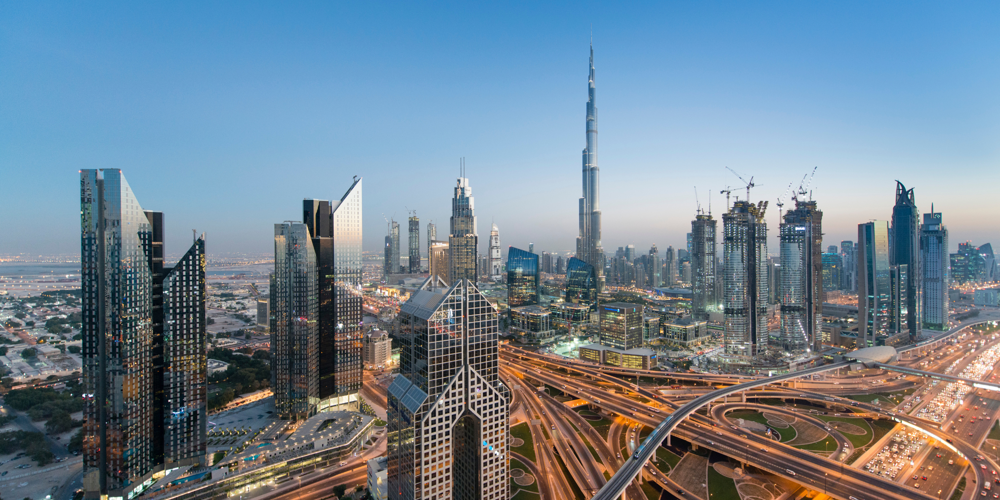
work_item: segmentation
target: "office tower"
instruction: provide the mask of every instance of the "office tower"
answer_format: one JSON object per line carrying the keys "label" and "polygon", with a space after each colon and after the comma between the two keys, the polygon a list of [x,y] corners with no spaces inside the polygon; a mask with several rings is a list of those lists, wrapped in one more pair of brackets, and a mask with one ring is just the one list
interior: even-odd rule
{"label": "office tower", "polygon": [[648,276],[649,286],[656,288],[661,287],[663,283],[662,278],[662,265],[660,256],[656,245],[654,244],[651,248],[648,255]]}
{"label": "office tower", "polygon": [[781,300],[781,267],[780,256],[778,257],[770,257],[767,259],[768,271],[767,279],[769,292],[768,295],[768,304],[779,304]]}
{"label": "office tower", "polygon": [[681,280],[685,283],[691,284],[692,280],[692,270],[690,261],[686,261],[682,263],[681,270]]}
{"label": "office tower", "polygon": [[857,259],[855,247],[853,241],[842,241],[840,246],[842,259],[841,288],[842,290],[853,293],[857,292]]}
{"label": "office tower", "polygon": [[452,215],[450,221],[449,249],[450,253],[450,277],[456,283],[463,279],[468,279],[474,283],[478,281],[478,236],[476,226],[477,222],[474,212],[474,202],[469,181],[466,177],[460,177],[457,181],[452,202]]}
{"label": "office tower", "polygon": [[492,281],[497,282],[503,279],[502,272],[501,252],[499,231],[495,223],[493,224],[491,230],[489,246],[489,254],[490,264],[489,262],[490,278]]}
{"label": "office tower", "polygon": [[766,226],[764,218],[766,203],[759,205],[737,200],[723,217],[724,233],[723,251],[724,261],[724,306],[725,322],[724,337],[725,353],[745,360],[755,357],[768,340],[766,300],[768,296]]}
{"label": "office tower", "polygon": [[596,285],[597,279],[596,273],[593,266],[572,256],[568,261],[566,272],[566,280],[567,284],[565,301],[568,303],[582,304],[594,307],[596,303],[597,297]]}
{"label": "office tower", "polygon": [[420,273],[421,262],[420,251],[419,224],[419,219],[416,215],[414,210],[414,215],[409,217],[409,259],[408,263],[409,273],[414,274]]}
{"label": "office tower", "polygon": [[666,286],[672,286],[676,283],[677,277],[677,263],[675,251],[672,246],[668,246],[664,257],[663,270],[664,282]]}
{"label": "office tower", "polygon": [[601,242],[601,215],[599,199],[599,175],[597,141],[597,118],[595,76],[593,57],[593,48],[591,44],[590,55],[589,94],[586,110],[586,145],[582,154],[582,196],[579,200],[579,235],[577,239],[576,258],[585,261],[593,267],[597,275],[597,290],[602,292],[604,285],[604,260]]}
{"label": "office tower", "polygon": [[400,265],[400,251],[399,226],[397,222],[390,219],[388,222],[388,233],[385,239],[385,252],[383,268],[383,274],[386,276],[403,272]]}
{"label": "office tower", "polygon": [[634,263],[636,256],[635,246],[633,244],[625,245],[624,252],[624,256],[626,261],[630,263]]}
{"label": "office tower", "polygon": [[449,243],[445,241],[432,241],[429,256],[429,272],[431,277],[437,276],[446,284],[451,283],[450,268],[450,258]]}
{"label": "office tower", "polygon": [[510,391],[498,377],[498,314],[496,308],[481,294],[470,280],[462,279],[449,288],[438,287],[433,276],[400,308],[397,342],[400,347],[400,373],[388,388],[388,493],[391,500],[450,499],[454,500],[507,499],[509,495],[508,460],[508,430]]}
{"label": "office tower", "polygon": [[822,236],[822,211],[818,210],[815,201],[795,200],[795,209],[785,212],[780,228],[780,271],[781,329],[778,342],[783,350],[790,353],[802,353],[814,347],[822,327],[823,281]]}
{"label": "office tower", "polygon": [[555,273],[558,274],[565,274],[565,260],[563,256],[559,256],[557,259]]}
{"label": "office tower", "polygon": [[990,243],[986,243],[978,248],[977,250],[983,262],[983,280],[990,282],[1000,281],[1000,274],[998,274],[998,266]]}
{"label": "office tower", "polygon": [[508,251],[507,272],[508,298],[508,308],[539,304],[539,299],[540,272],[538,255],[514,247],[510,247]]}
{"label": "office tower", "polygon": [[600,306],[600,337],[601,345],[625,351],[642,347],[643,311],[643,306],[629,303],[616,302]]}
{"label": "office tower", "polygon": [[430,267],[430,250],[433,242],[437,240],[436,229],[436,225],[432,222],[427,224],[427,243],[428,263],[428,267]]}
{"label": "office tower", "polygon": [[827,253],[836,254],[840,253],[839,252],[839,248],[835,245],[829,245],[827,249]]}
{"label": "office tower", "polygon": [[913,189],[907,190],[903,184],[897,181],[896,190],[896,203],[893,209],[890,242],[890,264],[896,268],[898,274],[900,293],[898,304],[899,312],[899,331],[908,333],[911,339],[915,339],[921,332],[921,303],[920,294],[922,289],[920,284],[921,272],[919,266],[919,212],[916,206]]}
{"label": "office tower", "polygon": [[843,265],[842,256],[837,253],[828,253],[822,253],[822,283],[824,291],[840,290],[842,281]]}
{"label": "office tower", "polygon": [[[362,190],[361,179],[356,179],[340,200],[331,201],[306,199],[303,203],[303,220],[310,234],[315,254],[317,275],[317,291],[318,383],[319,411],[332,407],[336,408],[357,403],[362,374],[362,297],[358,290],[362,283]],[[411,250],[413,241],[411,234]]]}
{"label": "office tower", "polygon": [[859,325],[858,346],[871,346],[876,345],[878,337],[887,337],[894,334],[893,295],[891,287],[893,273],[890,265],[889,230],[887,221],[875,221],[858,225],[858,243],[856,248],[858,259],[858,319]]}
{"label": "office tower", "polygon": [[716,287],[715,283],[716,273],[715,265],[716,261],[716,220],[709,214],[697,214],[695,220],[691,222],[692,231],[690,241],[691,251],[692,315],[696,320],[707,321],[709,312],[717,310],[718,306],[718,300],[715,294]]}
{"label": "office tower", "polygon": [[530,253],[534,253],[534,245],[533,243],[529,243],[529,247],[528,252]]}
{"label": "office tower", "polygon": [[924,214],[920,240],[920,246],[922,266],[923,306],[923,327],[930,330],[945,331],[949,329],[949,271],[948,232],[946,227],[942,223],[942,214],[935,212],[932,204],[930,213]]}
{"label": "office tower", "polygon": [[163,213],[144,211],[120,170],[80,170],[81,250],[83,402],[83,485],[86,499],[135,497],[151,484],[153,474],[167,467],[205,464],[207,361],[205,355],[205,277],[204,236],[198,238],[174,267],[163,267]]}
{"label": "office tower", "polygon": [[308,226],[302,223],[286,222],[275,225],[275,269],[271,278],[270,299],[272,316],[271,333],[271,374],[277,414],[280,418],[295,420],[305,419],[315,414],[319,401],[319,340],[317,326],[319,313],[317,288],[318,282],[317,261]]}

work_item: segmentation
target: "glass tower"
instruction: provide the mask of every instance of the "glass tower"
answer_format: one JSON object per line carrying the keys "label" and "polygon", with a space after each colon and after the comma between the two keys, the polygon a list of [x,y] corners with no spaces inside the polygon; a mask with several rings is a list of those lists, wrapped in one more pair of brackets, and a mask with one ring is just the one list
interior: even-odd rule
{"label": "glass tower", "polygon": [[768,337],[767,322],[767,300],[768,296],[766,226],[763,216],[763,209],[745,201],[736,201],[723,217],[724,233],[723,251],[724,257],[724,301],[725,327],[723,340],[726,354],[747,360],[756,356],[760,347],[766,345]]}
{"label": "glass tower", "polygon": [[419,222],[419,219],[415,214],[409,218],[408,222],[409,226],[409,266],[409,273],[414,274],[420,273],[421,262],[420,253]]}
{"label": "glass tower", "polygon": [[903,184],[897,181],[896,190],[896,203],[893,209],[890,242],[890,264],[897,268],[900,289],[898,305],[899,311],[899,331],[908,333],[912,340],[916,338],[921,332],[921,273],[919,266],[919,212],[916,206],[913,189],[907,190]]}
{"label": "glass tower", "polygon": [[462,279],[468,279],[474,283],[478,281],[478,245],[477,222],[474,211],[474,200],[468,178],[460,177],[457,181],[452,202],[452,215],[450,221],[449,251],[450,255],[450,278],[456,282]]}
{"label": "glass tower", "polygon": [[510,309],[521,306],[539,304],[539,256],[511,246],[508,251],[507,274],[508,296],[508,305]]}
{"label": "glass tower", "polygon": [[595,284],[598,291],[602,291],[604,284],[604,260],[601,242],[601,222],[598,156],[597,144],[598,134],[597,127],[598,115],[596,104],[595,70],[593,56],[593,48],[591,44],[590,51],[589,93],[586,108],[586,146],[582,153],[582,195],[579,201],[579,235],[577,239],[576,258],[588,263],[595,269],[597,280]]}
{"label": "glass tower", "polygon": [[875,221],[858,225],[858,244],[856,248],[858,259],[858,308],[859,328],[858,343],[859,347],[875,346],[878,342],[878,338],[891,336],[894,332],[893,293],[891,289],[893,274],[890,264],[889,247],[889,229],[887,221]]}
{"label": "glass tower", "polygon": [[841,289],[853,293],[857,291],[857,258],[855,244],[851,241],[846,240],[841,242],[842,271],[841,276]]}
{"label": "glass tower", "polygon": [[600,310],[600,339],[602,345],[621,350],[628,350],[643,347],[643,306],[634,304],[617,302],[601,305]]}
{"label": "glass tower", "polygon": [[596,274],[593,266],[572,256],[568,261],[566,268],[566,278],[567,284],[565,301],[569,303],[580,304],[586,305],[592,308],[595,307],[597,298],[596,283]]}
{"label": "glass tower", "polygon": [[508,430],[510,391],[498,377],[498,314],[496,308],[482,295],[471,281],[464,279],[446,289],[432,276],[400,309],[397,339],[400,346],[400,373],[388,388],[387,461],[388,498],[396,500],[447,499],[507,499],[509,495],[508,460]]}
{"label": "glass tower", "polygon": [[315,414],[319,401],[319,340],[317,324],[319,313],[317,288],[318,282],[317,261],[307,224],[286,222],[275,225],[275,267],[271,279],[270,293],[271,323],[271,371],[276,410],[280,418],[295,420],[305,419]]}
{"label": "glass tower", "polygon": [[948,230],[942,223],[942,214],[934,211],[932,203],[931,212],[923,215],[923,224],[921,230],[920,246],[923,276],[922,277],[923,295],[923,327],[930,330],[945,331],[949,328],[948,314],[949,310],[949,269],[950,261],[948,251]]}
{"label": "glass tower", "polygon": [[716,222],[710,214],[698,214],[691,224],[692,229],[690,242],[691,246],[692,303],[692,316],[697,320],[707,320],[709,311],[717,310],[718,302],[715,292],[715,286],[716,271],[715,267],[716,257]]}
{"label": "glass tower", "polygon": [[838,253],[822,253],[823,273],[823,285],[824,291],[831,290],[837,290],[841,289],[842,277],[843,271],[842,256]]}
{"label": "glass tower", "polygon": [[779,342],[785,352],[800,353],[812,348],[816,342],[822,326],[823,280],[822,253],[822,212],[817,209],[816,202],[796,200],[796,208],[786,212],[780,228],[780,238],[781,328]]}

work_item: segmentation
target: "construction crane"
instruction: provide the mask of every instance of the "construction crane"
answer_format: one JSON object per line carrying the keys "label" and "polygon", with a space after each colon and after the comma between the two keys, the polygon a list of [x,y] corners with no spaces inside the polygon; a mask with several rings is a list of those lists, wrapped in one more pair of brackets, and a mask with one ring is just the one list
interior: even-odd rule
{"label": "construction crane", "polygon": [[779,210],[779,222],[780,224],[782,213],[782,208],[784,204],[783,201],[788,194],[792,187],[792,183],[789,183],[788,187],[784,193],[777,200],[776,204]]}
{"label": "construction crane", "polygon": [[727,186],[726,189],[720,191],[720,194],[724,194],[726,195],[727,203],[727,212],[729,209],[729,203],[731,190],[729,186]]}
{"label": "construction crane", "polygon": [[803,177],[803,180],[798,189],[797,192],[798,195],[804,197],[808,192],[808,187],[812,180],[819,166],[815,166],[811,173]]}
{"label": "construction crane", "polygon": [[697,192],[697,188],[695,185],[694,187],[696,202],[696,214],[699,215],[703,213],[700,204],[700,200],[699,202]]}
{"label": "construction crane", "polygon": [[749,202],[750,196],[750,189],[756,185],[753,181],[754,177],[752,175],[750,181],[746,181],[743,177],[732,169],[727,166],[726,168],[740,179],[746,186],[747,194],[746,200]]}

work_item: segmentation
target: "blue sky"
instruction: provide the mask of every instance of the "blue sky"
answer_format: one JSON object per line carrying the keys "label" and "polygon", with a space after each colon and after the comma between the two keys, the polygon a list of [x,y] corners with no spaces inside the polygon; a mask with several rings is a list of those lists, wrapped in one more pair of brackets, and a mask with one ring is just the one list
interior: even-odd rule
{"label": "blue sky", "polygon": [[499,225],[504,246],[534,243],[537,251],[572,251],[575,241],[585,114],[588,46],[593,25],[598,92],[603,243],[609,251],[626,244],[682,247],[695,210],[694,185],[720,215],[727,184],[745,194],[725,165],[756,180],[752,198],[770,200],[770,227],[777,228],[776,198],[817,165],[813,195],[825,213],[826,244],[856,238],[857,223],[890,217],[895,178],[914,188],[921,212],[933,202],[951,231],[951,247],[964,240],[1000,242],[1000,219],[995,200],[1000,171],[1000,4],[993,2],[775,2],[527,3],[499,5],[378,3],[131,2],[15,2],[0,9],[0,221],[0,253],[77,253],[79,168],[122,168],[144,208],[167,212],[168,252],[182,252],[192,228],[207,232],[211,253],[271,251],[272,223],[300,217],[301,198],[340,198],[354,175],[364,176],[365,248],[379,249],[386,231],[382,213],[405,222],[407,207],[445,232],[460,157],[466,157],[484,246],[491,219]]}

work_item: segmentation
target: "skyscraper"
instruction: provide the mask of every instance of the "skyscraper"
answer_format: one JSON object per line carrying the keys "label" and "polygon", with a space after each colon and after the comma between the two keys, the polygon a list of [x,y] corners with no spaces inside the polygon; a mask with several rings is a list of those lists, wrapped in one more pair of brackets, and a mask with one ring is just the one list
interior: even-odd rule
{"label": "skyscraper", "polygon": [[446,284],[451,283],[450,270],[450,258],[449,243],[445,241],[433,241],[431,245],[429,256],[429,272],[431,277],[437,276]]}
{"label": "skyscraper", "polygon": [[566,272],[566,279],[567,283],[565,300],[567,303],[582,304],[589,306],[592,308],[596,305],[597,296],[596,287],[596,273],[593,266],[572,256],[568,261]]}
{"label": "skyscraper", "polygon": [[277,414],[281,419],[302,420],[314,415],[319,403],[319,339],[317,325],[319,314],[317,261],[308,226],[302,223],[287,222],[275,224],[275,237],[274,272],[271,277],[270,295],[271,319],[271,374]]}
{"label": "skyscraper", "polygon": [[668,246],[667,251],[666,249],[663,265],[663,281],[666,286],[673,286],[677,279],[677,275],[678,271],[677,266],[676,254],[672,246]]}
{"label": "skyscraper", "polygon": [[430,250],[433,242],[437,240],[436,230],[436,226],[433,222],[429,222],[427,226],[427,242],[428,264],[428,268],[430,268]]}
{"label": "skyscraper", "polygon": [[521,306],[539,304],[540,271],[538,255],[510,246],[508,250],[507,275],[508,299],[508,309]]}
{"label": "skyscraper", "polygon": [[499,230],[494,222],[491,229],[490,240],[489,255],[490,263],[489,267],[490,271],[490,279],[495,282],[497,282],[503,279],[502,273],[502,268],[500,242]]}
{"label": "skyscraper", "polygon": [[397,341],[400,348],[400,373],[388,388],[388,469],[387,474],[389,498],[395,500],[450,499],[454,500],[507,499],[509,495],[508,460],[508,430],[510,391],[498,377],[498,314],[496,309],[477,289],[471,280],[461,279],[449,288],[441,288],[433,276],[400,307]]}
{"label": "skyscraper", "polygon": [[388,232],[385,241],[385,251],[383,269],[383,274],[386,276],[403,272],[400,265],[400,250],[399,227],[397,222],[391,219],[387,221],[388,227]]}
{"label": "skyscraper", "polygon": [[656,288],[662,286],[662,265],[660,256],[656,245],[654,244],[651,248],[648,255],[648,275],[649,277],[648,282],[650,287]]}
{"label": "skyscraper", "polygon": [[921,311],[922,302],[920,296],[922,289],[920,282],[921,274],[919,266],[919,212],[916,206],[913,189],[907,190],[903,184],[897,181],[896,190],[896,203],[893,209],[890,243],[890,264],[897,269],[900,291],[898,304],[899,310],[899,331],[908,333],[911,339],[915,339],[920,333],[922,328]]}
{"label": "skyscraper", "polygon": [[890,265],[889,236],[889,229],[887,221],[875,221],[858,225],[858,244],[856,248],[858,259],[858,315],[859,325],[858,344],[860,348],[880,344],[879,338],[885,338],[893,335],[895,321],[893,303],[892,279],[893,273]]}
{"label": "skyscraper", "polygon": [[449,249],[450,253],[450,277],[456,283],[463,279],[468,279],[474,283],[478,281],[478,244],[477,223],[474,211],[474,200],[468,178],[460,177],[457,181],[452,202],[452,215],[450,221]]}
{"label": "skyscraper", "polygon": [[822,264],[823,266],[822,277],[824,293],[830,291],[841,289],[842,277],[843,270],[842,257],[840,254],[827,252],[822,254]]}
{"label": "skyscraper", "polygon": [[692,309],[692,315],[696,320],[707,321],[709,311],[718,310],[718,300],[715,294],[716,262],[716,222],[710,214],[698,214],[691,224],[692,229],[690,241],[691,249]]}
{"label": "skyscraper", "polygon": [[332,201],[306,199],[303,204],[303,219],[311,237],[316,259],[317,277],[317,330],[319,355],[318,368],[318,410],[356,404],[362,376],[362,297],[358,290],[362,283],[362,184],[358,177],[340,200]]}
{"label": "skyscraper", "polygon": [[949,275],[948,232],[946,227],[942,223],[942,214],[935,212],[932,203],[931,212],[923,215],[923,225],[921,229],[920,246],[922,266],[923,306],[923,327],[930,330],[945,331],[949,329],[949,298],[948,293],[950,280]]}
{"label": "skyscraper", "polygon": [[120,170],[80,170],[81,251],[83,402],[83,485],[87,499],[136,496],[151,483],[152,474],[167,467],[204,464],[206,441],[206,411],[205,276],[204,237],[198,238],[174,267],[163,267],[163,218],[160,212],[144,212]]}
{"label": "skyscraper", "polygon": [[814,347],[822,327],[823,281],[822,246],[822,212],[818,210],[815,201],[796,200],[795,209],[785,212],[783,221],[780,227],[780,271],[781,329],[779,339],[780,346],[785,352],[796,353],[804,352]]}
{"label": "skyscraper", "polygon": [[842,269],[841,278],[841,289],[845,291],[853,293],[857,292],[857,258],[855,244],[851,241],[846,240],[841,242]]}
{"label": "skyscraper", "polygon": [[768,340],[767,317],[767,298],[768,294],[767,267],[766,223],[763,216],[767,204],[755,205],[746,201],[736,201],[723,217],[724,231],[724,301],[725,326],[723,339],[726,354],[745,360],[755,357]]}
{"label": "skyscraper", "polygon": [[582,154],[583,159],[582,196],[579,200],[579,235],[577,239],[576,258],[584,261],[593,266],[597,275],[597,290],[602,292],[604,285],[604,260],[601,242],[601,215],[599,199],[599,175],[597,141],[597,118],[595,76],[595,70],[593,60],[593,48],[591,44],[590,53],[589,96],[586,108],[586,145]]}
{"label": "skyscraper", "polygon": [[602,345],[624,351],[642,347],[643,343],[643,305],[616,302],[615,303],[603,304],[600,308],[601,325],[600,330],[600,340]]}
{"label": "skyscraper", "polygon": [[421,267],[420,239],[419,234],[419,219],[415,213],[409,217],[409,259],[408,263],[409,273],[414,274],[420,273]]}

